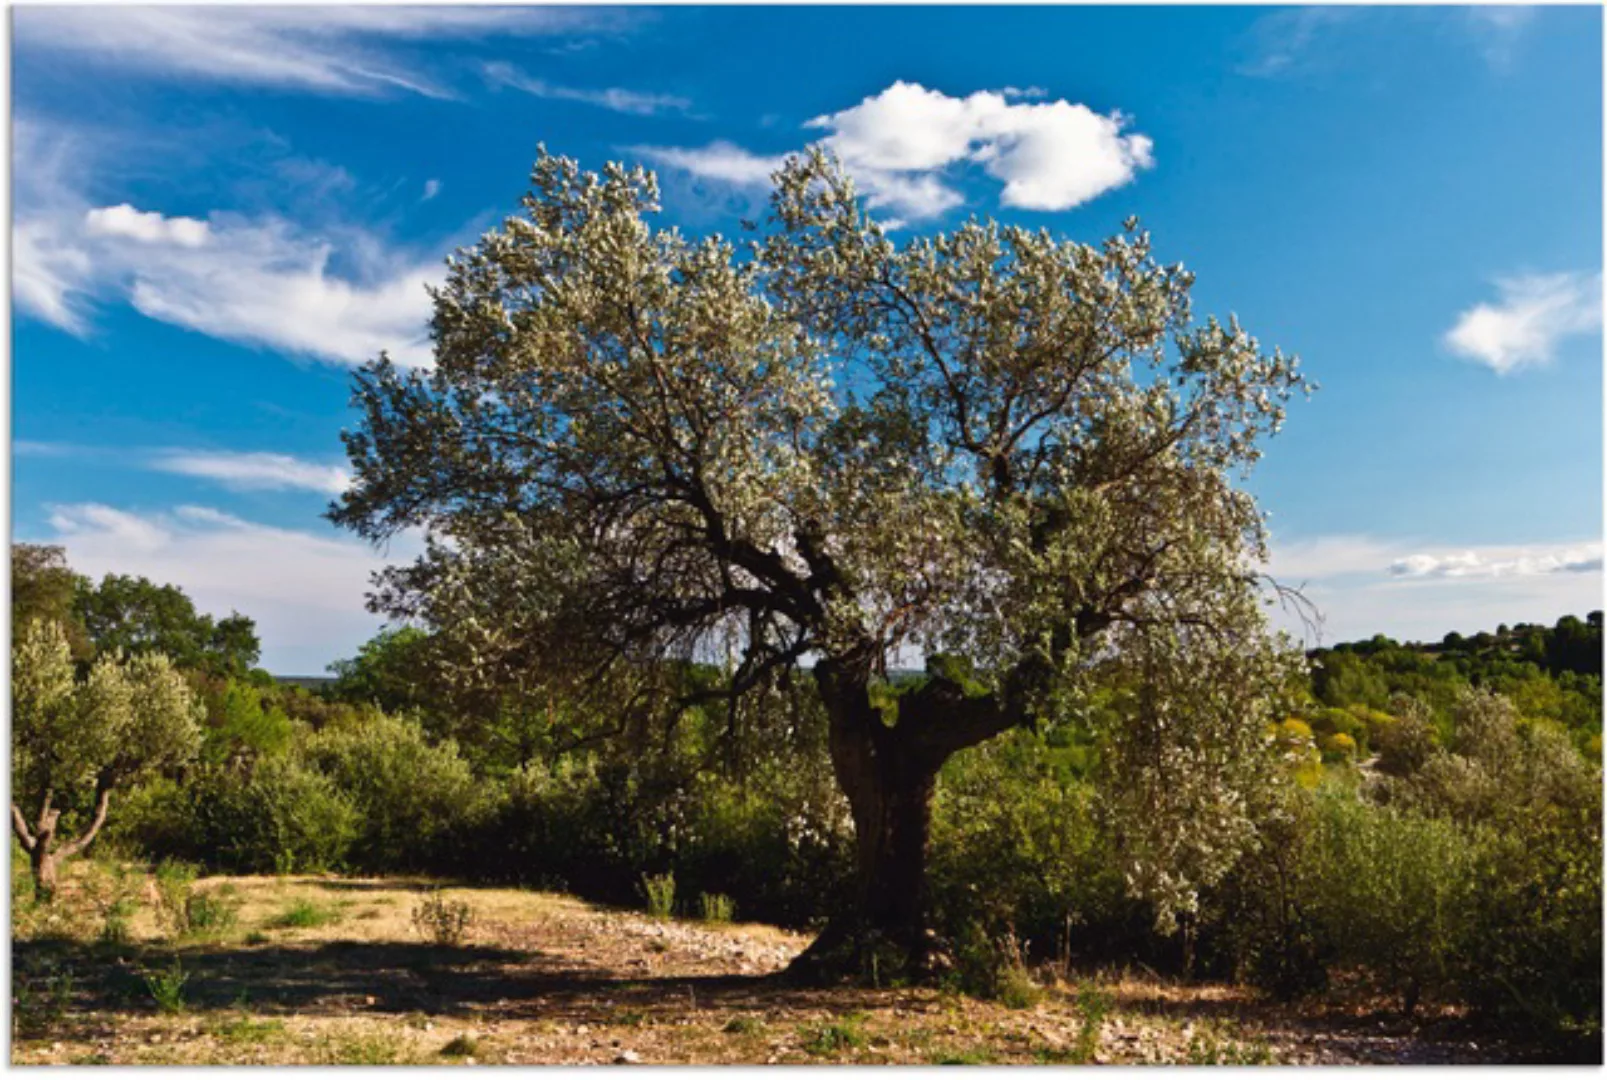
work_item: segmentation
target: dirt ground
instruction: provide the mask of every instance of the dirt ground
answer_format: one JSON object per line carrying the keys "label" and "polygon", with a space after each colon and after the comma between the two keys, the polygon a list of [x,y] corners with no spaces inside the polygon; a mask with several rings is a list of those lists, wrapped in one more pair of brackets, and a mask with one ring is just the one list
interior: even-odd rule
{"label": "dirt ground", "polygon": [[798,989],[773,978],[809,939],[760,924],[712,925],[597,908],[569,897],[509,889],[447,888],[444,898],[469,905],[473,918],[456,946],[428,942],[412,918],[429,882],[390,879],[236,877],[202,879],[199,889],[229,893],[240,906],[232,927],[169,941],[144,903],[123,943],[98,942],[90,919],[71,930],[56,926],[13,941],[13,1064],[578,1064],[1307,1063],[1470,1063],[1504,1060],[1500,1047],[1432,1037],[1400,1021],[1339,1012],[1300,1015],[1255,1001],[1244,990],[1112,973],[1046,980],[1041,1000],[1018,1009],[931,989]]}

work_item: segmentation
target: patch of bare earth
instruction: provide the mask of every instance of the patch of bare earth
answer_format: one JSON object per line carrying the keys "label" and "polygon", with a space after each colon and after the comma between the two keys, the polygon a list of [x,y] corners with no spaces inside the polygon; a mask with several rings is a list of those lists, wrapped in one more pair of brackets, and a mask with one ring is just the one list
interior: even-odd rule
{"label": "patch of bare earth", "polygon": [[[1032,1007],[1016,1009],[929,989],[799,989],[773,978],[809,939],[760,924],[708,925],[596,908],[571,898],[509,889],[447,888],[445,899],[469,903],[474,915],[464,939],[454,946],[425,941],[411,919],[427,882],[371,878],[206,878],[202,888],[230,887],[241,906],[235,926],[208,938],[167,941],[147,910],[135,916],[128,944],[96,944],[91,932],[14,941],[14,1063],[204,1064],[573,1063],[1233,1063],[1457,1063],[1500,1059],[1496,1048],[1432,1039],[1407,1027],[1339,1013],[1313,1017],[1264,1005],[1235,988],[1109,976],[1055,985]],[[153,985],[165,977],[181,983],[175,1011],[159,1010]]]}

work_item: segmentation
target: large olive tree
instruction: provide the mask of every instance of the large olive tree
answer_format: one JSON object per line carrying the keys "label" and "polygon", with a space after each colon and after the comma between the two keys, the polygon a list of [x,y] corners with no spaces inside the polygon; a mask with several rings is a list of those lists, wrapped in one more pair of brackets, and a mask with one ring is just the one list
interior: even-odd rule
{"label": "large olive tree", "polygon": [[[106,821],[113,793],[147,772],[182,763],[194,757],[200,745],[203,710],[181,675],[162,654],[147,653],[125,660],[117,654],[103,654],[82,677],[76,676],[66,631],[60,622],[35,618],[21,628],[12,648],[12,825],[14,834],[30,856],[37,895],[47,899],[56,889],[58,862],[81,852],[95,839]],[[77,817],[77,830],[66,838],[57,834],[65,812]]]}
{"label": "large olive tree", "polygon": [[[1264,351],[1235,324],[1190,321],[1190,272],[1157,263],[1137,226],[1095,248],[987,221],[897,243],[869,218],[837,163],[818,152],[795,158],[776,174],[769,223],[743,244],[653,227],[657,188],[651,173],[611,165],[598,176],[542,151],[523,210],[454,258],[434,301],[434,368],[403,372],[382,357],[356,376],[362,426],[345,437],[356,479],[330,516],[375,541],[414,527],[432,536],[423,558],[383,574],[373,599],[378,610],[426,620],[465,648],[462,678],[583,684],[617,670],[649,671],[669,657],[737,656],[727,692],[739,696],[789,668],[809,672],[830,714],[832,762],[856,824],[860,889],[802,961],[812,968],[858,963],[872,945],[916,966],[926,957],[923,874],[934,777],[949,755],[1078,702],[1094,680],[1125,687],[1106,747],[1133,885],[1158,898],[1163,916],[1188,904],[1199,882],[1223,871],[1245,830],[1244,788],[1263,743],[1265,697],[1287,674],[1287,655],[1266,636],[1255,567],[1265,555],[1261,514],[1236,484],[1302,384],[1294,359]],[[887,670],[925,661],[930,677],[902,695],[877,689]]]}

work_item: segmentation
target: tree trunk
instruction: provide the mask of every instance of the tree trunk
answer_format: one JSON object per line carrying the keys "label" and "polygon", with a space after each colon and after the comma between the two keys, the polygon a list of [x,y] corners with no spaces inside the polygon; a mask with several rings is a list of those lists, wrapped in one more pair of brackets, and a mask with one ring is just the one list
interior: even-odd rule
{"label": "tree trunk", "polygon": [[793,963],[792,974],[809,980],[918,978],[926,973],[930,950],[926,919],[925,870],[932,800],[939,760],[934,761],[897,727],[887,727],[862,694],[857,701],[838,701],[831,708],[830,749],[836,777],[849,802],[855,826],[856,885],[847,907],[835,913],[816,942]]}
{"label": "tree trunk", "polygon": [[823,933],[788,969],[793,977],[816,982],[848,978],[874,982],[892,978],[922,979],[931,973],[932,947],[927,925],[925,871],[932,799],[939,769],[954,752],[981,743],[1021,721],[1022,714],[1013,696],[969,697],[954,683],[941,677],[897,698],[897,722],[889,726],[869,695],[869,676],[836,659],[817,663],[814,673],[830,718],[830,750],[836,777],[851,806],[856,832],[856,888],[847,907],[833,915]]}
{"label": "tree trunk", "polygon": [[58,880],[57,868],[58,864],[56,853],[51,850],[50,836],[40,836],[29,854],[33,876],[35,901],[48,902],[54,897]]}

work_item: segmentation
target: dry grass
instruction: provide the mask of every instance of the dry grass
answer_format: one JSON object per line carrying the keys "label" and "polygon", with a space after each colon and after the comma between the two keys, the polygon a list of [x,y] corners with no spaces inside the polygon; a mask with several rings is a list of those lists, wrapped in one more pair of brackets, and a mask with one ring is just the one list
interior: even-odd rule
{"label": "dry grass", "polygon": [[[166,942],[147,905],[131,919],[132,941],[116,947],[94,943],[93,931],[15,942],[15,976],[29,1007],[12,1045],[14,1064],[79,1063],[151,1064],[652,1063],[1069,1063],[1081,1059],[1077,985],[1057,984],[1030,1008],[1014,1009],[930,990],[803,990],[771,978],[808,938],[758,924],[714,926],[595,908],[569,897],[510,889],[446,887],[445,897],[469,903],[475,913],[464,942],[454,948],[426,942],[412,923],[412,909],[432,881],[397,879],[232,877],[204,879],[202,888],[231,884],[241,905],[237,926],[218,939]],[[1092,1044],[1096,1062],[1164,1061],[1365,1060],[1370,1054],[1310,1051],[1308,1035],[1236,991],[1114,975],[1099,981],[1112,1006]],[[176,956],[186,975],[183,1011],[162,1014],[141,981],[140,973],[169,966]],[[284,913],[298,903],[340,914],[322,925],[284,927]]]}

